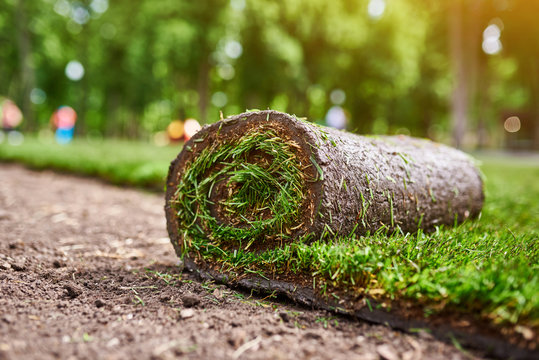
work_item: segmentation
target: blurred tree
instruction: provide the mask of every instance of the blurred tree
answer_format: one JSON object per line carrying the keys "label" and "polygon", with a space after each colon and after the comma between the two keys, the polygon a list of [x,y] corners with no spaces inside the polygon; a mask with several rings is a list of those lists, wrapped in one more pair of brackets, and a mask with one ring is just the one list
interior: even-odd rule
{"label": "blurred tree", "polygon": [[[323,0],[197,0],[3,0],[0,5],[0,94],[12,97],[23,110],[28,127],[44,127],[56,107],[70,104],[79,114],[78,132],[96,135],[140,137],[162,130],[175,118],[194,117],[204,122],[217,120],[221,109],[227,115],[253,108],[273,108],[322,121],[335,100],[351,114],[349,129],[365,133],[407,133],[449,140],[445,134],[452,132],[453,143],[458,146],[465,145],[465,134],[477,135],[481,146],[492,140],[486,133],[500,131],[498,117],[502,109],[527,107],[535,112],[535,145],[539,146],[539,72],[537,63],[539,28],[533,19],[539,5],[525,0],[454,0],[417,2],[412,0],[338,0],[331,2]],[[481,51],[482,32],[493,22],[501,23],[503,51]],[[82,78],[66,78],[66,65],[72,61],[80,63],[84,71]]]}
{"label": "blurred tree", "polygon": [[12,0],[9,0],[0,2],[0,80],[0,94],[2,95],[11,97],[17,100],[15,85],[17,83],[16,79],[20,76],[20,72],[18,69],[20,64],[19,60],[19,51],[17,47],[17,36],[15,14],[15,2]]}
{"label": "blurred tree", "polygon": [[454,83],[451,101],[451,112],[453,145],[459,148],[463,145],[464,137],[469,126],[470,104],[473,100],[477,89],[478,73],[478,64],[481,48],[480,38],[482,33],[484,0],[450,0],[446,2],[449,28],[450,48],[451,61],[454,75]]}
{"label": "blurred tree", "polygon": [[503,28],[502,41],[504,45],[504,51],[507,56],[515,59],[518,64],[515,75],[518,77],[518,82],[526,91],[529,94],[526,106],[528,110],[532,112],[534,121],[533,132],[532,137],[534,150],[539,150],[539,65],[538,61],[539,57],[539,27],[537,21],[537,14],[539,14],[539,2],[535,1],[517,0],[512,0],[507,7],[503,7],[499,9],[499,13],[504,25]]}
{"label": "blurred tree", "polygon": [[17,0],[16,7],[16,16],[17,44],[20,76],[19,81],[19,94],[18,98],[22,106],[21,110],[22,110],[26,120],[26,126],[31,129],[35,128],[34,119],[34,113],[30,98],[31,91],[35,86],[35,75],[32,56],[32,47],[28,25],[28,18],[27,14],[29,11],[28,1],[22,0]]}

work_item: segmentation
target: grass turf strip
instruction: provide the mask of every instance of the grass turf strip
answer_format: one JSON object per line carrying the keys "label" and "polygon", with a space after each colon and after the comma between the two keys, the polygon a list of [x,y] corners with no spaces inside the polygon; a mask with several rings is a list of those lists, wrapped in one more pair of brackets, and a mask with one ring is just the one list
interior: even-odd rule
{"label": "grass turf strip", "polygon": [[[382,297],[400,299],[419,299],[428,313],[450,308],[469,313],[479,313],[495,322],[524,324],[535,328],[539,326],[539,204],[539,163],[485,156],[482,169],[486,176],[486,200],[480,220],[466,223],[451,229],[442,228],[431,234],[377,234],[356,239],[335,239],[329,242],[317,241],[311,244],[295,243],[257,255],[242,250],[219,255],[223,268],[238,271],[252,271],[271,274],[278,269],[313,275],[315,286],[322,291],[331,291],[334,285],[348,287],[352,290]],[[21,162],[38,168],[52,168],[100,177],[113,182],[162,188],[170,159],[178,153],[178,147],[158,148],[148,144],[105,140],[97,143],[80,140],[66,146],[40,142],[28,136],[26,142],[18,148],[0,143],[0,159]],[[218,249],[207,244],[202,238],[193,240],[190,248],[204,257],[213,257]]]}

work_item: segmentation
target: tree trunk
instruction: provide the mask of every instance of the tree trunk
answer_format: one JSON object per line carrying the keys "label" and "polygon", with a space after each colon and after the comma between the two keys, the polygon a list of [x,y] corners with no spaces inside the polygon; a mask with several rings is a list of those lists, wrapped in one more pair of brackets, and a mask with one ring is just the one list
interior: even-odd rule
{"label": "tree trunk", "polygon": [[77,110],[78,116],[76,128],[76,133],[79,135],[85,135],[87,130],[86,121],[86,117],[88,109],[89,85],[89,48],[88,50],[89,42],[89,29],[88,25],[85,25],[80,35],[81,40],[80,43],[80,61],[84,69],[84,75],[80,81],[78,108]]}
{"label": "tree trunk", "polygon": [[119,110],[121,105],[120,98],[120,94],[116,91],[110,91],[107,97],[107,114],[103,130],[106,137],[117,137],[120,133],[119,129],[121,126],[121,122],[119,118]]}
{"label": "tree trunk", "polygon": [[[478,84],[477,99],[478,103],[477,116],[477,146],[479,149],[483,149],[487,147],[489,139],[487,125],[487,121],[489,114],[489,109],[491,108],[491,104],[489,92],[489,88],[490,84],[489,77],[485,72],[484,66],[480,66],[479,69],[477,79],[478,77]],[[485,66],[487,65],[483,64]]]}
{"label": "tree trunk", "polygon": [[464,30],[463,7],[461,0],[451,1],[449,15],[449,23],[450,47],[451,61],[454,74],[454,83],[451,104],[451,112],[453,145],[458,148],[462,147],[463,140],[466,130],[468,118],[468,90],[469,88],[466,67],[466,59],[464,39]]}
{"label": "tree trunk", "polygon": [[203,56],[202,61],[199,67],[198,86],[199,104],[199,114],[200,118],[199,121],[203,124],[207,123],[207,115],[209,95],[209,77],[210,65],[208,60],[208,56]]}
{"label": "tree trunk", "polygon": [[16,8],[17,27],[20,75],[20,94],[19,92],[21,109],[26,121],[25,128],[29,130],[32,130],[36,128],[34,112],[30,97],[30,93],[35,86],[35,75],[31,55],[31,41],[28,28],[25,4],[24,0],[18,0]]}
{"label": "tree trunk", "polygon": [[530,134],[532,138],[532,150],[539,150],[539,78],[538,80],[539,73],[539,69],[537,64],[534,60],[530,60],[531,72],[530,77],[531,81],[532,95],[532,104],[535,105],[531,113],[533,117],[533,125],[531,130],[533,134]]}

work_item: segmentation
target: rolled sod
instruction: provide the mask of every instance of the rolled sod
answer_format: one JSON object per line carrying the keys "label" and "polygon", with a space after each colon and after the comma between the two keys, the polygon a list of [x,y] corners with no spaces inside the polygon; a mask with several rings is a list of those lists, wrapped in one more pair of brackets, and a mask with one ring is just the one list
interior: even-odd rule
{"label": "rolled sod", "polygon": [[[167,182],[165,211],[170,239],[185,267],[202,278],[245,290],[286,297],[305,306],[333,311],[410,332],[427,327],[436,338],[470,347],[489,350],[488,355],[503,358],[537,358],[532,345],[518,345],[522,339],[513,330],[514,340],[508,341],[497,325],[482,318],[474,322],[478,306],[488,306],[490,299],[452,296],[444,286],[458,292],[460,282],[442,277],[445,258],[439,263],[441,277],[432,269],[424,271],[408,257],[396,261],[395,254],[417,250],[419,259],[425,240],[424,232],[432,231],[443,225],[450,227],[479,215],[484,199],[482,178],[472,158],[460,151],[428,140],[402,136],[361,136],[316,125],[300,118],[274,111],[256,111],[234,116],[205,127],[186,143],[176,159],[171,162]],[[442,311],[425,318],[426,307]],[[409,288],[418,290],[411,296],[401,296]],[[445,241],[443,236],[429,238],[434,241]],[[406,271],[407,261],[416,271]],[[444,309],[458,310],[447,314]],[[429,260],[436,261],[436,256],[432,254]],[[423,276],[433,276],[431,282]]]}
{"label": "rolled sod", "polygon": [[432,230],[438,225],[455,225],[480,213],[484,197],[481,176],[472,159],[461,151],[428,140],[402,136],[361,136],[317,125],[284,113],[267,110],[240,114],[205,127],[186,143],[183,149],[171,164],[168,175],[165,206],[168,231],[176,252],[181,256],[208,246],[217,247],[224,252],[238,250],[256,253],[296,241],[304,242],[352,234],[361,235],[377,232],[413,232],[419,229]]}

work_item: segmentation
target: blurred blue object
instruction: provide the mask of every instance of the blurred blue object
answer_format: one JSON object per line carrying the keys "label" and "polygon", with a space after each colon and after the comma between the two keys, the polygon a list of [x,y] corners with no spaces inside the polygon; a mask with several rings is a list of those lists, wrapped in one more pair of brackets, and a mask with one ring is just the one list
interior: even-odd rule
{"label": "blurred blue object", "polygon": [[70,128],[58,128],[55,133],[55,138],[58,144],[64,145],[69,143],[72,141],[74,133],[74,126]]}

